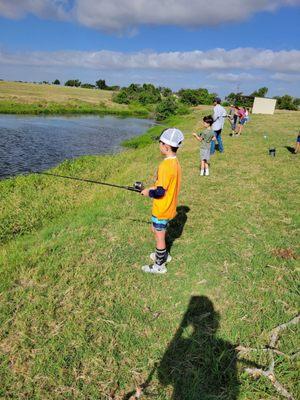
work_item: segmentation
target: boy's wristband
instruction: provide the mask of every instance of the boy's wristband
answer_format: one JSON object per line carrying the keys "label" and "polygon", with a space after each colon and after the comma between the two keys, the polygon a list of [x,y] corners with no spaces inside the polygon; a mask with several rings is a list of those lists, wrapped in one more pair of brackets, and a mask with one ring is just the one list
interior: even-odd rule
{"label": "boy's wristband", "polygon": [[165,192],[165,189],[161,186],[159,186],[155,189],[150,189],[149,192],[149,197],[152,198],[158,199],[164,196]]}

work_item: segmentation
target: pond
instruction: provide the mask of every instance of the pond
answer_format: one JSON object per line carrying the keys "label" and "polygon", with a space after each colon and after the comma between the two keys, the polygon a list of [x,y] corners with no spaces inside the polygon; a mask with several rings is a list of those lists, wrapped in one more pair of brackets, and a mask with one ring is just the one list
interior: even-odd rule
{"label": "pond", "polygon": [[131,118],[121,118],[110,116],[85,116],[69,117],[53,116],[49,117],[31,116],[0,115],[0,179],[5,178],[32,171],[42,171],[55,166],[65,160],[85,155],[109,154],[119,152],[122,147],[120,142],[142,134],[155,123],[151,120]]}

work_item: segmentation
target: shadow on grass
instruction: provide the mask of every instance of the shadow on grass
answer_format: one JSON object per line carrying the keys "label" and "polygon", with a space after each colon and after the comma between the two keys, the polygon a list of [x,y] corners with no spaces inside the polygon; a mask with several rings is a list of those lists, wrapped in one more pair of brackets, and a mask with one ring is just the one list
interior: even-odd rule
{"label": "shadow on grass", "polygon": [[290,153],[295,154],[295,148],[291,146],[284,146]]}
{"label": "shadow on grass", "polygon": [[171,220],[169,224],[168,223],[166,238],[167,251],[170,252],[173,242],[181,236],[185,225],[187,220],[187,214],[190,210],[191,209],[187,206],[182,205],[177,207],[177,214],[175,218]]}
{"label": "shadow on grass", "polygon": [[177,400],[200,400],[218,398],[235,400],[239,392],[239,382],[237,376],[237,353],[234,345],[229,342],[216,337],[216,333],[219,326],[220,315],[214,310],[213,304],[207,296],[192,296],[187,310],[157,369],[159,382],[164,386],[169,385],[173,385],[173,394],[172,399]]}
{"label": "shadow on grass", "polygon": [[[216,334],[219,327],[220,316],[214,309],[213,303],[207,296],[191,296],[188,308],[178,328],[170,342],[162,358],[152,369],[144,383],[138,386],[139,393],[135,390],[124,396],[123,400],[139,399],[141,395],[155,396],[159,397],[163,393],[153,393],[150,388],[153,376],[157,376],[160,386],[172,386],[173,391],[171,400],[211,400],[215,399],[234,400],[238,398],[240,385],[237,374],[237,361],[245,365],[257,368],[266,368],[256,363],[239,357],[236,345],[217,337]],[[162,391],[157,386],[156,391]]]}
{"label": "shadow on grass", "polygon": [[[187,310],[177,330],[161,360],[152,370],[147,379],[140,387],[143,393],[152,396],[152,392],[147,393],[147,389],[150,385],[155,371],[157,372],[157,377],[161,386],[172,386],[173,390],[172,400],[194,400],[225,399],[236,400],[239,392],[239,382],[237,376],[237,353],[233,344],[216,337],[220,318],[209,298],[205,296],[192,296]],[[134,391],[122,398],[125,400],[137,398]]]}

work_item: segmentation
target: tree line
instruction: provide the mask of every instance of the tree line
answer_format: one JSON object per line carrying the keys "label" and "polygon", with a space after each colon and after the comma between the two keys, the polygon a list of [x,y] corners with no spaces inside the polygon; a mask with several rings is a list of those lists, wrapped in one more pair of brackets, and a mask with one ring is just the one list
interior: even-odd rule
{"label": "tree line", "polygon": [[[64,84],[64,86],[92,89],[109,90],[114,92],[113,97],[113,101],[122,104],[132,104],[145,106],[155,106],[158,119],[163,119],[170,115],[187,112],[188,107],[203,105],[209,105],[213,104],[213,99],[218,96],[217,93],[210,93],[206,88],[190,89],[181,89],[177,92],[173,92],[170,88],[161,86],[156,87],[152,84],[145,83],[143,84],[137,84],[133,83],[126,87],[121,87],[116,85],[112,86],[107,85],[104,79],[97,80],[95,84],[87,83],[83,83],[78,79],[69,79]],[[268,87],[262,87],[247,95],[242,92],[232,92],[228,94],[222,104],[225,106],[233,105],[242,106],[249,108],[253,106],[254,97],[266,97],[268,92]],[[277,100],[276,105],[276,109],[298,110],[300,107],[300,98],[294,97],[287,94],[281,96],[275,96],[272,98]],[[58,85],[62,83],[56,78],[51,84]],[[43,81],[42,84],[49,84],[49,81]]]}
{"label": "tree line", "polygon": [[[170,88],[162,87],[156,87],[151,84],[131,84],[127,87],[123,87],[113,95],[113,100],[118,103],[125,104],[132,104],[136,103],[144,106],[156,104],[156,112],[158,121],[170,115],[180,113],[185,111],[187,107],[202,105],[212,105],[215,97],[218,97],[217,93],[210,93],[206,88],[190,89],[181,89],[174,94]],[[241,91],[236,93],[232,92],[226,96],[222,104],[225,106],[234,105],[251,108],[255,97],[266,97],[268,92],[268,87],[262,87],[245,96]],[[274,97],[277,101],[276,108],[281,109],[298,110],[300,106],[300,98],[294,98],[288,95]]]}

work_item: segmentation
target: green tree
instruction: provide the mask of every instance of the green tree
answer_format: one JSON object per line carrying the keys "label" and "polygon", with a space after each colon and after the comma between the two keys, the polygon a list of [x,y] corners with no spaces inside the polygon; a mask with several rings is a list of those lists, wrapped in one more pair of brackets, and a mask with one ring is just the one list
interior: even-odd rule
{"label": "green tree", "polygon": [[95,87],[95,85],[88,83],[83,83],[85,84],[81,84],[82,89],[83,88],[94,89]]}
{"label": "green tree", "polygon": [[60,81],[57,79],[56,78],[53,82],[54,85],[60,85]]}
{"label": "green tree", "polygon": [[162,96],[167,97],[172,95],[173,93],[171,89],[167,87],[165,87],[159,86],[158,89]]}
{"label": "green tree", "polygon": [[300,106],[300,98],[295,98],[293,99],[293,103],[297,108],[298,110]]}
{"label": "green tree", "polygon": [[81,83],[78,79],[74,79],[66,81],[65,86],[78,87],[82,84]]}
{"label": "green tree", "polygon": [[120,90],[120,86],[116,85],[112,85],[114,86],[107,86],[106,90],[115,91],[116,91]]}
{"label": "green tree", "polygon": [[243,95],[243,93],[241,92],[235,93],[233,92],[231,93],[225,97],[225,102],[229,105],[233,104],[234,105],[238,106],[251,107],[253,106],[253,97],[251,96]]}
{"label": "green tree", "polygon": [[100,79],[96,81],[96,86],[99,88],[97,89],[106,90],[107,88],[107,86],[105,80]]}
{"label": "green tree", "polygon": [[122,104],[128,104],[130,103],[130,99],[128,93],[123,89],[117,93],[113,94],[112,100],[117,103]]}
{"label": "green tree", "polygon": [[181,89],[178,93],[180,100],[185,104],[192,106],[196,106],[202,104],[213,104],[213,100],[216,95],[215,93],[209,93],[207,89],[203,88],[198,88],[200,89]]}
{"label": "green tree", "polygon": [[277,101],[276,106],[276,108],[280,109],[291,110],[297,110],[298,108],[299,107],[295,104],[294,99],[292,96],[285,94],[287,95],[281,96],[283,97],[278,96],[274,97]]}
{"label": "green tree", "polygon": [[177,102],[175,97],[174,96],[170,96],[160,101],[156,107],[155,113],[157,121],[161,121],[172,115],[176,114],[178,110],[178,102]]}
{"label": "green tree", "polygon": [[137,102],[143,105],[151,104],[155,104],[161,100],[161,95],[159,90],[154,85],[150,84],[145,84],[141,85],[132,83],[127,87],[122,88],[120,91],[113,96],[113,101],[123,104],[128,104],[133,102]]}
{"label": "green tree", "polygon": [[198,100],[197,93],[195,90],[189,89],[181,89],[178,93],[180,100],[184,103],[191,106],[195,106],[199,104]]}
{"label": "green tree", "polygon": [[255,97],[265,97],[267,95],[268,89],[267,87],[262,87],[250,94],[250,96]]}

